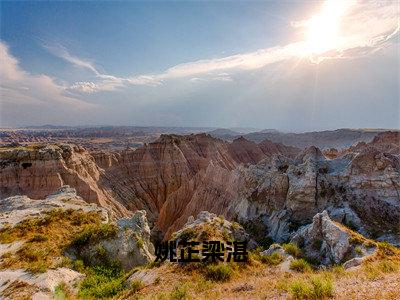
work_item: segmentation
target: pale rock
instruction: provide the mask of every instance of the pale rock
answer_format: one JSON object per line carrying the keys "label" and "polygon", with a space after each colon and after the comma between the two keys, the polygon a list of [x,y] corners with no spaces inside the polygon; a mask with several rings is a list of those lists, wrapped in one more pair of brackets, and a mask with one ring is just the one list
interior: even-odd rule
{"label": "pale rock", "polygon": [[[154,247],[150,240],[150,229],[147,220],[145,211],[136,211],[130,219],[121,219],[117,221],[117,231],[115,236],[78,247],[74,247],[68,250],[69,255],[73,257],[82,257],[89,261],[93,264],[100,263],[105,259],[112,260],[118,260],[125,270],[129,270],[136,266],[144,265],[154,260]],[[98,257],[98,252],[105,250],[104,256]]]}
{"label": "pale rock", "polygon": [[[319,260],[323,265],[336,264],[341,263],[347,253],[351,250],[349,241],[350,235],[331,220],[327,212],[324,211],[315,215],[311,224],[300,228],[292,238],[291,242],[295,243],[303,248],[305,253],[310,257]],[[320,249],[316,249],[317,244],[320,244]]]}
{"label": "pale rock", "polygon": [[146,286],[153,284],[159,276],[159,273],[157,269],[147,269],[145,270],[140,270],[132,274],[127,280],[128,284],[132,282],[132,281],[139,280]]}

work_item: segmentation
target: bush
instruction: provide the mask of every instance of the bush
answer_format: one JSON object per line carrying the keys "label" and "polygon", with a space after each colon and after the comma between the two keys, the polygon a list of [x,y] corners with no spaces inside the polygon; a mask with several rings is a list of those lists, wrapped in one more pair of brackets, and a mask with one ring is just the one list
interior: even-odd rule
{"label": "bush", "polygon": [[290,264],[290,269],[299,272],[306,272],[311,270],[311,266],[310,265],[306,260],[302,259],[295,259],[297,260],[293,260]]}
{"label": "bush", "polygon": [[275,266],[281,263],[284,259],[284,258],[280,253],[276,252],[269,255],[265,255],[260,257],[261,262],[265,263],[266,264],[271,266]]}
{"label": "bush", "polygon": [[283,248],[286,252],[294,257],[299,258],[302,256],[301,250],[300,249],[296,244],[292,243],[287,243],[282,245]]}
{"label": "bush", "polygon": [[142,280],[138,279],[134,280],[130,283],[130,289],[134,292],[136,292],[140,290],[144,287],[144,284]]}
{"label": "bush", "polygon": [[301,279],[297,279],[292,282],[289,287],[289,291],[292,295],[294,299],[311,299],[312,297],[313,292],[311,286],[305,280]]}
{"label": "bush", "polygon": [[331,276],[321,275],[316,275],[311,277],[311,278],[307,280],[303,279],[297,279],[292,282],[289,286],[288,290],[292,295],[293,299],[322,299],[333,296],[333,281]]}
{"label": "bush", "polygon": [[326,297],[332,297],[334,288],[333,287],[333,281],[331,277],[329,276],[316,275],[311,278],[311,284],[313,289],[313,293],[315,297],[315,298],[320,299]]}
{"label": "bush", "polygon": [[189,298],[188,289],[186,285],[184,284],[177,284],[172,291],[169,296],[169,299],[174,300],[182,300],[187,299]]}
{"label": "bush", "polygon": [[87,275],[80,285],[78,296],[85,298],[89,298],[100,299],[113,297],[126,288],[125,281],[124,273],[121,268],[121,267],[116,264],[108,266],[95,266],[91,268],[86,268],[86,273]]}
{"label": "bush", "polygon": [[91,242],[103,239],[107,239],[112,237],[116,235],[117,231],[117,229],[115,225],[111,224],[102,224],[98,225],[92,225],[85,227],[85,229],[73,240],[71,244],[74,246],[82,246],[87,244]]}
{"label": "bush", "polygon": [[61,283],[55,287],[54,294],[54,298],[57,300],[66,300],[70,299],[70,293],[68,290],[68,289],[64,283]]}
{"label": "bush", "polygon": [[399,270],[399,263],[391,260],[386,260],[388,259],[384,260],[379,263],[379,267],[382,271],[382,272],[386,273],[390,273],[395,272]]}
{"label": "bush", "polygon": [[362,248],[360,246],[356,246],[355,248],[355,252],[360,255],[364,254],[363,253]]}
{"label": "bush", "polygon": [[36,234],[28,241],[31,242],[43,242],[48,240],[49,239],[47,235],[40,234]]}
{"label": "bush", "polygon": [[363,268],[366,276],[368,280],[374,280],[381,277],[386,273],[390,273],[398,271],[400,268],[399,262],[393,260],[385,259],[377,263],[375,262],[369,262],[371,263],[364,264]]}
{"label": "bush", "polygon": [[144,247],[144,243],[143,239],[138,235],[140,234],[135,233],[136,243],[136,244],[138,248],[139,249],[143,249]]}
{"label": "bush", "polygon": [[234,272],[231,265],[222,263],[220,264],[211,264],[206,266],[205,269],[205,274],[207,278],[207,279],[215,281],[227,281],[232,278]]}

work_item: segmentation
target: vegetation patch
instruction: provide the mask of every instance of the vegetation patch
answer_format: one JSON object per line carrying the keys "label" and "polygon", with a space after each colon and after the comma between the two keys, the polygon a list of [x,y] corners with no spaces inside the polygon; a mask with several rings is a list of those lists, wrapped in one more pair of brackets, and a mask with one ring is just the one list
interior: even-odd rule
{"label": "vegetation patch", "polygon": [[363,265],[363,270],[367,279],[371,280],[375,280],[385,275],[385,274],[392,273],[396,272],[400,270],[400,262],[397,260],[388,259],[384,259],[378,261],[368,262]]}
{"label": "vegetation patch", "polygon": [[260,257],[261,262],[266,264],[270,266],[275,266],[280,264],[284,259],[284,258],[280,253],[276,252],[269,255],[265,255]]}
{"label": "vegetation patch", "polygon": [[115,236],[117,232],[117,227],[113,224],[107,223],[105,224],[95,224],[85,227],[83,231],[78,234],[74,239],[71,244],[71,246],[80,247],[92,243],[98,242],[98,241],[111,238]]}
{"label": "vegetation patch", "polygon": [[210,280],[215,281],[221,282],[230,280],[233,276],[235,271],[232,265],[233,264],[225,263],[222,263],[218,264],[210,264],[205,266],[204,273],[206,278]]}
{"label": "vegetation patch", "polygon": [[96,212],[86,212],[75,210],[64,210],[59,209],[46,212],[44,216],[27,219],[22,221],[13,227],[6,227],[0,230],[0,243],[11,243],[17,241],[25,241],[21,248],[17,251],[4,257],[0,265],[0,269],[8,268],[13,269],[19,268],[26,269],[32,272],[44,272],[49,268],[58,267],[58,262],[60,257],[64,257],[64,251],[82,232],[86,232],[88,228],[96,228],[101,231],[104,226],[101,222],[101,216]]}
{"label": "vegetation patch", "polygon": [[282,246],[286,253],[290,254],[291,255],[294,257],[298,258],[302,257],[302,253],[300,249],[296,244],[292,243],[286,243],[288,244],[283,244]]}
{"label": "vegetation patch", "polygon": [[290,264],[290,269],[299,272],[306,272],[311,271],[311,267],[309,263],[306,260],[302,259],[295,259],[297,260],[293,260]]}
{"label": "vegetation patch", "polygon": [[189,298],[188,286],[184,283],[180,283],[182,284],[177,284],[171,292],[170,293],[168,298],[167,296],[167,299],[174,300],[184,300]]}
{"label": "vegetation patch", "polygon": [[87,299],[99,299],[110,298],[125,290],[127,288],[126,281],[126,274],[118,263],[111,263],[108,265],[100,265],[89,267],[83,267],[85,268],[78,271],[85,273],[86,275],[85,279],[81,283],[79,287],[78,296]]}
{"label": "vegetation patch", "polygon": [[282,282],[280,288],[287,292],[291,295],[291,299],[326,299],[334,296],[334,283],[333,276],[326,272],[323,273],[317,274],[307,277],[297,277],[293,279],[288,281]]}

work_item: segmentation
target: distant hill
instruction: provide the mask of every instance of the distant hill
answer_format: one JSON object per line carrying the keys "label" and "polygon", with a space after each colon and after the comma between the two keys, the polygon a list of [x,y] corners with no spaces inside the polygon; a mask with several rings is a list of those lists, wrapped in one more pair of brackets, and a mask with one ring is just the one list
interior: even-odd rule
{"label": "distant hill", "polygon": [[256,142],[260,142],[266,139],[270,140],[275,143],[279,143],[300,148],[305,148],[311,146],[315,146],[322,149],[333,148],[341,149],[349,147],[359,142],[369,142],[379,133],[385,131],[384,129],[341,129],[333,130],[298,133],[285,133],[269,129],[263,131],[255,132],[244,135],[246,139]]}
{"label": "distant hill", "polygon": [[241,135],[241,133],[230,129],[220,128],[213,130],[208,132],[211,136],[215,138],[219,138],[224,140],[231,141],[237,137]]}

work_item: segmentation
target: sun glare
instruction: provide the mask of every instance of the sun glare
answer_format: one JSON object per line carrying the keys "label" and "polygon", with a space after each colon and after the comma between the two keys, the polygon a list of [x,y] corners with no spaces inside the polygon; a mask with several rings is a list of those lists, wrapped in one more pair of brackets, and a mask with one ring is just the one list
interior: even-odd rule
{"label": "sun glare", "polygon": [[326,0],[323,5],[321,11],[306,22],[306,28],[307,28],[305,44],[305,51],[309,54],[320,54],[336,48],[339,44],[339,30],[341,19],[350,6],[354,4],[354,1],[348,0]]}

